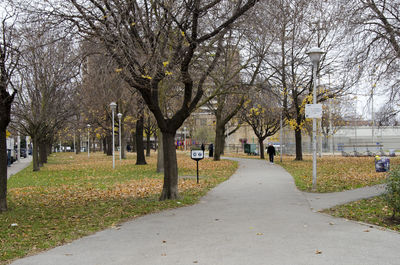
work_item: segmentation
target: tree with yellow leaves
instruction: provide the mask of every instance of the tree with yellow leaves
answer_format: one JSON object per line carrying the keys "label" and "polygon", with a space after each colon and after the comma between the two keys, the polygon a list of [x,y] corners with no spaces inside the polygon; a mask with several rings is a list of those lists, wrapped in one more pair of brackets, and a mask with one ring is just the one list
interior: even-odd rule
{"label": "tree with yellow leaves", "polygon": [[260,152],[260,158],[265,159],[264,141],[267,137],[275,135],[279,131],[280,127],[280,121],[282,110],[279,106],[279,101],[273,94],[268,91],[264,90],[257,90],[252,92],[250,96],[249,95],[249,100],[245,104],[243,110],[241,114],[242,119],[251,126],[254,132],[258,139]]}

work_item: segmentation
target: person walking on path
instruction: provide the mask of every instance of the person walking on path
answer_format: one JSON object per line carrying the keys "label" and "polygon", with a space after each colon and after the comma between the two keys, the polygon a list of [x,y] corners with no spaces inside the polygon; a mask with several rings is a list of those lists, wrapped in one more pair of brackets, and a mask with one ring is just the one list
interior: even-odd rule
{"label": "person walking on path", "polygon": [[276,155],[276,151],[274,146],[270,143],[267,149],[267,152],[269,156],[269,160],[272,165],[274,162],[274,156]]}
{"label": "person walking on path", "polygon": [[213,157],[213,144],[212,143],[210,144],[208,150],[209,148],[209,157]]}

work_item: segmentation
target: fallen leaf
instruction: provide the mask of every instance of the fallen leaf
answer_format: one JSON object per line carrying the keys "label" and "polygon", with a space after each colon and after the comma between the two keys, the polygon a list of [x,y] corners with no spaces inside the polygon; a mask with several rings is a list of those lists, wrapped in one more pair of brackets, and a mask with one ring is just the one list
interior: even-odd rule
{"label": "fallen leaf", "polygon": [[362,232],[371,232],[369,231],[371,230],[367,229]]}
{"label": "fallen leaf", "polygon": [[263,233],[258,233],[255,235],[263,235]]}
{"label": "fallen leaf", "polygon": [[163,240],[162,243],[167,243],[167,241],[165,240]]}
{"label": "fallen leaf", "polygon": [[315,252],[315,254],[322,254],[322,251],[321,251],[317,249]]}
{"label": "fallen leaf", "polygon": [[330,221],[329,225],[335,225],[335,223],[331,222]]}
{"label": "fallen leaf", "polygon": [[121,225],[116,224],[112,224],[111,227],[112,229],[119,230],[121,229]]}
{"label": "fallen leaf", "polygon": [[166,253],[162,253],[161,256],[166,256]]}

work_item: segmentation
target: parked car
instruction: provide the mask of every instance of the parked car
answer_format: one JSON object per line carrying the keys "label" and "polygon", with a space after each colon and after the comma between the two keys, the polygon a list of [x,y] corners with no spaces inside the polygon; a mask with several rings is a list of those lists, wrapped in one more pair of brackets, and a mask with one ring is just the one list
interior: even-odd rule
{"label": "parked car", "polygon": [[20,157],[25,158],[27,157],[27,153],[25,148],[20,148]]}
{"label": "parked car", "polygon": [[17,157],[16,159],[16,154],[15,150],[11,149],[7,149],[7,159],[9,160],[9,164],[11,164],[16,161]]}

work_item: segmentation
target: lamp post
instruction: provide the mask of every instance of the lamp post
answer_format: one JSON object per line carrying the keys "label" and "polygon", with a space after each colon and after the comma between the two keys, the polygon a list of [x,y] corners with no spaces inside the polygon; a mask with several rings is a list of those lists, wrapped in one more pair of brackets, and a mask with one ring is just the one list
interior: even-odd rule
{"label": "lamp post", "polygon": [[25,138],[26,146],[26,150],[27,158],[29,155],[29,146],[28,142],[29,138],[27,135]]}
{"label": "lamp post", "polygon": [[283,114],[281,110],[280,121],[280,162],[282,162],[283,158],[283,130],[282,132],[283,124]]}
{"label": "lamp post", "polygon": [[[310,59],[313,64],[313,104],[317,103],[317,70],[318,64],[322,55],[324,52],[318,47],[312,47],[307,53]],[[312,189],[314,190],[316,189],[317,173],[317,161],[316,134],[316,118],[313,118],[312,148],[313,150],[313,170]]]}
{"label": "lamp post", "polygon": [[115,148],[114,131],[114,113],[116,109],[117,104],[115,102],[111,102],[110,105],[110,107],[112,111],[112,153],[113,165],[113,169],[115,169]]}
{"label": "lamp post", "polygon": [[88,132],[87,131],[88,135],[87,145],[88,151],[88,157],[90,157],[90,131],[89,133],[91,125],[89,124],[87,124]]}
{"label": "lamp post", "polygon": [[121,123],[122,113],[118,113],[117,116],[119,120],[119,132],[118,130],[119,134],[119,156],[121,162],[122,159],[122,152],[121,137]]}

